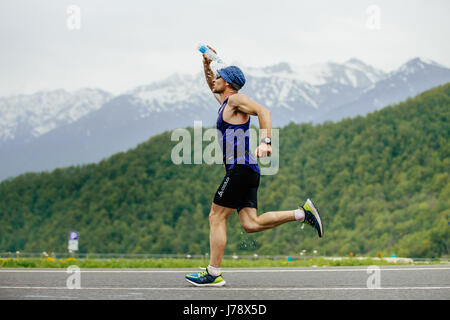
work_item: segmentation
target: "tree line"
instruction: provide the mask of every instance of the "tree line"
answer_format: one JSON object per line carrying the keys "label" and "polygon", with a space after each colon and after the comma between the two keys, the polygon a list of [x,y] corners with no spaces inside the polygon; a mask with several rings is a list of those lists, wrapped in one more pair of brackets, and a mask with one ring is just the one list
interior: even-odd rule
{"label": "tree line", "polygon": [[[317,249],[319,255],[346,255],[352,252],[357,255],[392,255],[414,257],[440,257],[449,253],[450,188],[449,172],[450,83],[425,92],[415,97],[367,115],[318,125],[292,123],[280,129],[279,171],[275,175],[262,176],[258,196],[258,212],[295,209],[308,197],[312,198],[323,216],[325,235],[320,240],[312,228],[301,228],[301,223],[291,223],[259,233],[247,234],[240,225],[237,213],[230,218],[227,226],[228,242],[225,254],[250,254],[297,255],[304,249],[308,254]],[[170,141],[171,132],[164,132],[125,152],[118,153],[97,163],[57,169],[50,172],[28,173],[0,182],[0,251],[67,252],[68,231],[79,231],[80,253],[179,253],[202,254],[209,252],[209,228],[208,215],[214,194],[224,175],[223,165],[191,164],[175,165],[171,159],[171,150],[177,142]]]}

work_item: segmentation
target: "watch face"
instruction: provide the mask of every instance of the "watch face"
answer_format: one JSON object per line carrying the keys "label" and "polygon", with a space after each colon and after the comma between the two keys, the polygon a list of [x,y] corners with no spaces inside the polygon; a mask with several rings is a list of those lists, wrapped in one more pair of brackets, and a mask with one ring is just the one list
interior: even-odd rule
{"label": "watch face", "polygon": [[268,137],[267,137],[263,139],[263,142],[267,144],[271,143],[271,139]]}

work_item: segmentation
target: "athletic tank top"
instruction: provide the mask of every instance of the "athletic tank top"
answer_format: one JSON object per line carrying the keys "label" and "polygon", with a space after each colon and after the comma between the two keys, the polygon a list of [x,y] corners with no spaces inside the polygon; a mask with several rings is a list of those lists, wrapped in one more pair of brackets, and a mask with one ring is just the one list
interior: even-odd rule
{"label": "athletic tank top", "polygon": [[250,118],[246,123],[234,125],[223,120],[223,111],[228,101],[228,97],[227,97],[220,108],[218,113],[219,113],[217,120],[216,126],[220,133],[218,133],[219,144],[221,147],[223,154],[223,161],[226,171],[230,170],[237,164],[242,164],[250,167],[254,172],[261,173],[255,157],[251,153],[249,149],[249,136]]}

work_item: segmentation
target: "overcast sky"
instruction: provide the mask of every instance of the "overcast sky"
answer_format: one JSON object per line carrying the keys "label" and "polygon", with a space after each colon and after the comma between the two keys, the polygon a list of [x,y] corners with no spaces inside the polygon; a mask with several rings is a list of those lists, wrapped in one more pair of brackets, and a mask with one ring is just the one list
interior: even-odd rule
{"label": "overcast sky", "polygon": [[[264,66],[283,61],[303,65],[332,61],[340,63],[354,57],[383,70],[390,71],[410,59],[418,56],[434,60],[446,66],[450,66],[450,0],[371,1],[361,0],[326,1],[322,0],[306,1],[227,0],[153,1],[137,0],[109,1],[89,0],[1,0],[0,5],[0,96],[61,88],[71,91],[85,87],[99,88],[118,94],[138,86],[162,79],[176,72],[193,74],[202,70],[201,57],[195,46],[201,41],[211,45],[228,61],[247,66]],[[79,21],[73,11],[67,12],[71,4],[80,9]]]}

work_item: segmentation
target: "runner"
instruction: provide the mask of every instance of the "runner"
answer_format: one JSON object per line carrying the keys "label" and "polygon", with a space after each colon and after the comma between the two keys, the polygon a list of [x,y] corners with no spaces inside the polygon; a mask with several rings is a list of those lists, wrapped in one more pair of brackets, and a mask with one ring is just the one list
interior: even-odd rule
{"label": "runner", "polygon": [[[323,228],[319,212],[311,200],[307,199],[304,205],[295,210],[267,212],[261,215],[257,216],[257,192],[260,180],[260,170],[256,160],[249,150],[249,139],[250,115],[257,116],[261,132],[267,132],[254,152],[257,157],[271,156],[271,135],[272,123],[270,111],[264,107],[238,92],[244,85],[246,80],[241,70],[235,66],[231,66],[218,70],[215,76],[210,67],[211,60],[203,55],[204,70],[207,82],[216,99],[221,105],[216,125],[221,134],[220,137],[226,174],[215,194],[209,215],[210,229],[210,262],[204,271],[194,274],[186,275],[186,280],[196,286],[223,286],[225,282],[220,269],[226,243],[226,221],[235,210],[238,212],[241,224],[246,232],[251,233],[266,230],[291,221],[299,221],[313,226],[317,231],[320,238],[323,234]],[[208,46],[211,50],[216,51]]]}

